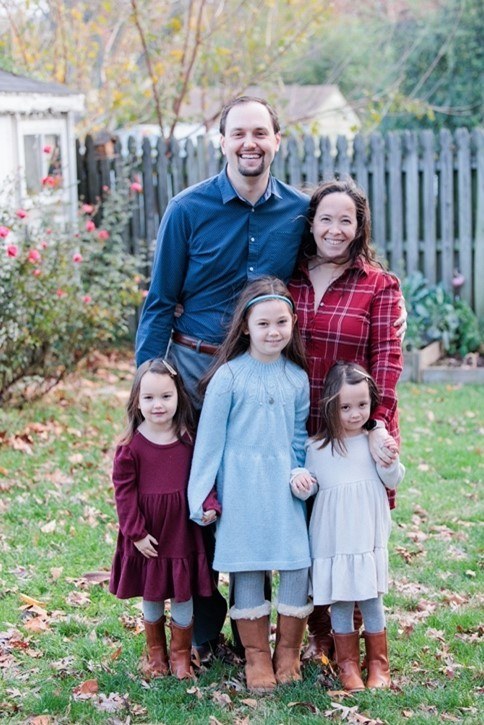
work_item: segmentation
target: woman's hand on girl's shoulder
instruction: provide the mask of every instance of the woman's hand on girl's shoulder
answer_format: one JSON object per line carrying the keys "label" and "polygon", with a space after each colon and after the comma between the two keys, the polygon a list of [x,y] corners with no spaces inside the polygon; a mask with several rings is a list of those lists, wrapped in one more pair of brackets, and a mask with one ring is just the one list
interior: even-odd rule
{"label": "woman's hand on girl's shoulder", "polygon": [[398,458],[398,447],[396,442],[392,436],[387,432],[385,428],[375,428],[368,433],[370,453],[376,464],[378,464],[384,467],[389,466]]}
{"label": "woman's hand on girl's shoulder", "polygon": [[133,542],[135,546],[145,558],[154,558],[158,557],[158,553],[154,547],[158,545],[158,541],[151,534],[147,534],[144,538],[136,542]]}

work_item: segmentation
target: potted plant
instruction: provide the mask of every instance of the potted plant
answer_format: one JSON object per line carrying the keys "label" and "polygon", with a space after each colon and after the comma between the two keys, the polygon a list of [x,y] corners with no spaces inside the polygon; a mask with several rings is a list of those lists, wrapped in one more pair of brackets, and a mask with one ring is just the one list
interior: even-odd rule
{"label": "potted plant", "polygon": [[453,298],[441,285],[430,285],[420,272],[414,272],[402,282],[402,289],[408,313],[408,326],[404,342],[405,368],[402,380],[413,380],[419,382],[423,379],[423,371],[444,355],[457,355],[463,357],[470,352],[479,351],[481,339],[477,317],[468,304],[462,300]]}

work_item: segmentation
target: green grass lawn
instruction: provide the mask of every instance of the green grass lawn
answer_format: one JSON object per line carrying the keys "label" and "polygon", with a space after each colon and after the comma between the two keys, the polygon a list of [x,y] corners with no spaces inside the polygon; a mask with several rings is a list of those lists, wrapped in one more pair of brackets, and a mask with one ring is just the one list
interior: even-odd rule
{"label": "green grass lawn", "polygon": [[98,358],[98,366],[77,374],[42,401],[0,413],[0,622],[0,715],[6,722],[53,723],[269,723],[304,723],[331,720],[353,723],[480,723],[479,697],[482,692],[482,581],[480,565],[482,511],[478,488],[483,472],[484,395],[482,387],[420,386],[406,383],[400,387],[402,456],[408,472],[399,492],[390,547],[392,586],[386,597],[393,689],[345,696],[330,668],[307,667],[301,684],[279,688],[274,695],[256,698],[244,689],[242,671],[235,661],[217,661],[200,673],[196,683],[178,683],[171,678],[145,683],[137,673],[144,642],[139,601],[120,602],[108,593],[106,581],[117,534],[110,475],[114,441],[122,426],[131,373],[130,364]]}

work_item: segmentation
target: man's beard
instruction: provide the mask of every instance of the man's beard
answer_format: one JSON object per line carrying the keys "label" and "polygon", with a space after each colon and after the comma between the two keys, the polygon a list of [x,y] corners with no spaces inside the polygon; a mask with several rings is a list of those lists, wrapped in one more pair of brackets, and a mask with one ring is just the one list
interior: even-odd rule
{"label": "man's beard", "polygon": [[254,168],[248,168],[243,166],[239,160],[238,165],[238,172],[243,176],[249,177],[253,177],[261,175],[265,170],[265,159],[262,157],[259,166]]}

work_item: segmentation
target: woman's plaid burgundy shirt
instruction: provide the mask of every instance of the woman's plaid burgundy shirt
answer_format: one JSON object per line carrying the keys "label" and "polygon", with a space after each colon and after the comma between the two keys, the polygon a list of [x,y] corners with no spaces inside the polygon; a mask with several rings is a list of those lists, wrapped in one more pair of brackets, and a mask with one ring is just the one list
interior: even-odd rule
{"label": "woman's plaid burgundy shirt", "polygon": [[[401,342],[396,335],[394,324],[400,313],[398,303],[401,298],[400,286],[397,278],[378,267],[373,267],[360,259],[326,290],[316,312],[314,310],[314,290],[308,276],[306,263],[302,263],[290,283],[289,288],[295,302],[296,310],[308,360],[311,392],[311,404],[308,428],[310,436],[316,432],[319,420],[318,405],[326,375],[333,363],[339,360],[361,364],[377,382],[381,397],[380,405],[371,415],[377,419],[383,420],[390,434],[399,442],[396,387],[402,368],[403,360]],[[394,503],[389,495],[391,508]]]}

